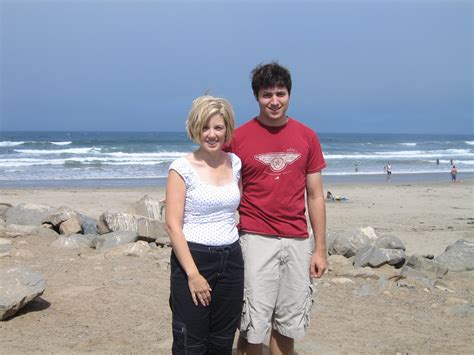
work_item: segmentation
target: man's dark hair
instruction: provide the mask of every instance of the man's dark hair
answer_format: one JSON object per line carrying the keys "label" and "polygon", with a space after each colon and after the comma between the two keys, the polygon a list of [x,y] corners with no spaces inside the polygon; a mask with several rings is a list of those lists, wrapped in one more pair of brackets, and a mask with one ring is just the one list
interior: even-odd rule
{"label": "man's dark hair", "polygon": [[291,89],[292,85],[291,76],[289,70],[276,62],[272,62],[267,64],[260,64],[252,70],[252,89],[255,97],[257,97],[260,89],[266,89],[276,87],[285,87],[288,91],[289,94],[291,94]]}

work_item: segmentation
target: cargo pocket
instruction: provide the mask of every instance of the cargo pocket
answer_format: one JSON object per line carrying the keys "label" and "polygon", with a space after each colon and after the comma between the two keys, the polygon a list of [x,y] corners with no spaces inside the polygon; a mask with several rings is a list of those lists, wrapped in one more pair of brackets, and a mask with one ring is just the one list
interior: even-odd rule
{"label": "cargo pocket", "polygon": [[311,284],[309,284],[305,302],[304,327],[305,329],[309,326],[311,313],[312,308],[314,300],[313,301],[314,286]]}
{"label": "cargo pocket", "polygon": [[173,353],[186,354],[187,352],[187,332],[186,325],[183,323],[176,321],[175,320],[172,324],[173,342],[173,347],[172,345]]}
{"label": "cargo pocket", "polygon": [[240,323],[240,332],[245,338],[247,337],[247,333],[250,327],[251,320],[249,311],[250,311],[249,303],[248,290],[244,287],[243,300],[242,311]]}

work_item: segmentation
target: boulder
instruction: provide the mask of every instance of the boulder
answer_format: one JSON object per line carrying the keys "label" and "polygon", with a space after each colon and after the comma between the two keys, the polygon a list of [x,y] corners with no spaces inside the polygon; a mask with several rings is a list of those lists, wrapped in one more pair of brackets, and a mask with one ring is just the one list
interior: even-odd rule
{"label": "boulder", "polygon": [[78,215],[79,214],[70,208],[65,206],[62,206],[58,208],[58,209],[51,213],[46,216],[42,221],[44,223],[48,223],[52,225],[53,225],[56,230],[59,230],[59,226],[64,222],[70,219],[76,217],[77,219]]}
{"label": "boulder", "polygon": [[375,241],[375,246],[384,249],[399,249],[405,251],[406,249],[403,243],[398,237],[391,235],[384,235]]}
{"label": "boulder", "polygon": [[32,235],[42,237],[56,237],[59,235],[55,231],[48,228],[40,227],[36,226],[22,225],[10,224],[5,227],[4,234],[6,237],[13,238],[17,237],[22,236]]}
{"label": "boulder", "polygon": [[4,320],[12,316],[20,309],[28,303],[43,293],[46,287],[46,280],[39,274],[21,266],[14,266],[0,269],[0,320]]}
{"label": "boulder", "polygon": [[105,257],[131,256],[141,257],[145,256],[151,252],[151,249],[147,242],[143,241],[138,241],[135,243],[131,243],[117,246],[105,252]]}
{"label": "boulder", "polygon": [[125,213],[137,215],[159,220],[161,219],[161,206],[160,201],[154,199],[148,195],[145,195],[143,198],[129,206]]}
{"label": "boulder", "polygon": [[6,225],[12,224],[34,226],[41,226],[43,219],[47,217],[51,213],[56,210],[52,207],[47,205],[29,204],[22,204],[9,208],[6,212]]}
{"label": "boulder", "polygon": [[356,267],[362,267],[369,266],[375,268],[379,267],[386,264],[393,265],[399,264],[404,261],[405,257],[404,251],[400,249],[385,249],[370,245],[366,245],[358,250],[354,258],[353,265]]}
{"label": "boulder", "polygon": [[461,239],[446,248],[445,252],[433,259],[440,264],[444,266],[450,271],[454,272],[458,272],[474,270],[474,243]]}
{"label": "boulder", "polygon": [[372,245],[377,239],[374,229],[371,227],[367,227],[365,228],[358,228],[353,230],[346,235],[339,235],[334,238],[328,247],[328,251],[330,255],[342,255],[346,257],[351,257],[356,254],[358,249],[368,245]]}
{"label": "boulder", "polygon": [[417,280],[421,284],[426,285],[431,287],[435,285],[436,281],[442,278],[448,272],[447,268],[435,261],[427,259],[419,255],[411,255],[407,260],[405,264],[400,271],[400,276],[401,276],[409,280]]}
{"label": "boulder", "polygon": [[0,220],[5,220],[6,218],[6,213],[8,209],[12,207],[12,205],[8,203],[0,203]]}
{"label": "boulder", "polygon": [[82,227],[80,221],[78,217],[73,217],[61,223],[59,227],[60,234],[65,235],[69,235],[76,234],[82,232]]}
{"label": "boulder", "polygon": [[122,245],[132,243],[136,241],[138,237],[136,232],[130,231],[118,231],[113,233],[104,234],[97,238],[96,249],[102,251],[113,248],[119,245]]}
{"label": "boulder", "polygon": [[83,214],[79,214],[79,218],[82,229],[82,233],[85,235],[91,234],[96,235],[97,233],[97,223],[96,219],[90,217]]}
{"label": "boulder", "polygon": [[146,217],[122,213],[117,213],[105,212],[100,217],[100,223],[110,231],[131,231],[136,232],[139,238],[151,242],[160,237],[168,237],[164,223],[160,221]]}
{"label": "boulder", "polygon": [[49,245],[56,248],[65,249],[76,249],[95,248],[97,241],[97,237],[94,235],[89,235],[76,234],[68,236],[59,236],[54,242]]}

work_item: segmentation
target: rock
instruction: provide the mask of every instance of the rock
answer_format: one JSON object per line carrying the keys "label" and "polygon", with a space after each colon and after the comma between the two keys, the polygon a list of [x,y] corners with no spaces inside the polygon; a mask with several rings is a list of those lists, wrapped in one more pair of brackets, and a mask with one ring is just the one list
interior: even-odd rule
{"label": "rock", "polygon": [[8,209],[12,207],[12,205],[8,203],[0,203],[0,220],[5,220],[6,218],[6,213]]}
{"label": "rock", "polygon": [[123,245],[120,245],[112,249],[105,252],[106,257],[129,256],[133,256],[140,257],[144,256],[150,253],[151,249],[147,242],[143,241],[138,241],[135,243],[131,243]]}
{"label": "rock", "polygon": [[118,231],[110,233],[101,235],[97,240],[96,249],[102,251],[113,248],[119,245],[127,244],[132,243],[136,241],[138,237],[136,232],[130,231]]}
{"label": "rock", "polygon": [[92,235],[88,236],[85,236],[81,234],[74,234],[76,235],[64,236],[62,235],[49,245],[56,248],[65,249],[78,249],[91,248],[95,247],[96,241],[96,237]]}
{"label": "rock", "polygon": [[105,212],[100,216],[100,220],[104,223],[107,228],[112,231],[132,231],[137,233],[140,238],[149,242],[155,241],[158,237],[168,237],[164,223],[160,221],[146,217],[121,213],[115,213]]}
{"label": "rock", "polygon": [[61,223],[59,227],[60,234],[67,235],[76,234],[81,232],[82,231],[82,227],[78,217],[73,217]]}
{"label": "rock", "polygon": [[83,214],[79,214],[79,218],[82,229],[82,233],[85,235],[96,235],[97,233],[97,221],[93,218],[90,217]]}
{"label": "rock", "polygon": [[372,227],[360,228],[355,229],[346,235],[337,235],[329,245],[328,249],[329,255],[342,255],[346,257],[351,257],[356,254],[357,250],[367,245],[372,245],[377,239],[375,232]]}
{"label": "rock", "polygon": [[448,272],[447,268],[436,261],[427,259],[419,255],[411,255],[407,260],[405,264],[400,271],[400,275],[411,278],[428,278],[432,280],[441,279]]}
{"label": "rock", "polygon": [[354,280],[353,282],[351,279],[343,277],[336,277],[338,278],[334,278],[331,280],[330,281],[335,284],[354,284]]}
{"label": "rock", "polygon": [[47,217],[51,213],[56,210],[52,207],[47,205],[27,204],[21,204],[17,206],[11,207],[6,211],[6,216],[5,220],[7,225],[14,224],[18,225],[39,226],[42,224],[43,219]]}
{"label": "rock", "polygon": [[161,206],[160,202],[154,199],[148,195],[145,195],[142,199],[136,202],[129,206],[126,212],[133,215],[137,215],[159,220],[161,219]]}
{"label": "rock", "polygon": [[405,251],[406,249],[403,243],[398,237],[391,235],[384,235],[375,241],[375,246],[384,249],[399,249]]}
{"label": "rock", "polygon": [[379,248],[375,246],[367,245],[367,246],[360,248],[355,255],[353,263],[355,267],[361,267],[368,266],[376,268],[381,266],[385,264],[396,265],[401,263],[405,258],[405,254],[403,250],[397,249],[385,249]]}
{"label": "rock", "polygon": [[70,219],[75,217],[76,218],[78,217],[78,213],[70,208],[65,206],[62,206],[58,208],[58,209],[51,213],[46,216],[42,221],[42,223],[48,223],[54,226],[56,230],[59,230],[59,226],[64,222]]}
{"label": "rock", "polygon": [[22,225],[10,224],[5,227],[4,234],[5,236],[11,238],[15,238],[20,236],[24,236],[31,235],[42,237],[57,237],[58,235],[56,232],[50,229],[36,226]]}
{"label": "rock", "polygon": [[461,239],[446,248],[445,252],[433,259],[440,264],[446,267],[449,271],[456,272],[460,272],[474,270],[474,243],[466,241]]}
{"label": "rock", "polygon": [[14,266],[0,269],[0,320],[4,320],[9,317],[13,316],[16,312],[28,303],[43,293],[46,287],[46,280],[39,274],[21,266]]}
{"label": "rock", "polygon": [[470,303],[466,300],[454,297],[448,297],[446,300],[446,304],[449,305],[467,305]]}

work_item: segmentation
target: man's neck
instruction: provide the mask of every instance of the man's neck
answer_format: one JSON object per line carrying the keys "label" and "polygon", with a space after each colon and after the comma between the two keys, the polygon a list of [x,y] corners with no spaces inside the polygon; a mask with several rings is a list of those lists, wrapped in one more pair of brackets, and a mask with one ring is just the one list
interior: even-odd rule
{"label": "man's neck", "polygon": [[261,123],[266,126],[275,127],[279,127],[284,125],[288,122],[289,118],[286,115],[280,119],[276,120],[273,120],[269,119],[263,115],[261,113],[258,117],[257,115],[257,120]]}

